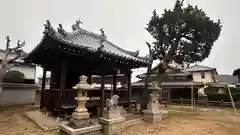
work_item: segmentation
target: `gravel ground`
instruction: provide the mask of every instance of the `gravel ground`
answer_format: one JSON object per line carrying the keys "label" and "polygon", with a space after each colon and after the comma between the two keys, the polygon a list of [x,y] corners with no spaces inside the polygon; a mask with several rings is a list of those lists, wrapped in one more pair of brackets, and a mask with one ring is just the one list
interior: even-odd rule
{"label": "gravel ground", "polygon": [[127,128],[123,133],[123,135],[239,135],[240,133],[240,118],[235,116],[231,116],[220,113],[213,112],[213,111],[197,113],[192,114],[188,113],[181,112],[177,111],[179,112],[170,112],[170,117],[167,119],[157,124],[151,125],[143,123]]}
{"label": "gravel ground", "polygon": [[[143,123],[126,128],[121,135],[240,135],[240,118],[229,114],[223,113],[219,113],[212,111],[197,113],[196,112],[192,113],[186,113],[182,111],[174,112],[171,111],[169,114],[169,117],[158,124],[151,125]],[[25,111],[30,110],[30,107],[13,107],[9,108],[2,108],[0,111],[0,135],[59,135],[57,131],[47,132],[42,131],[39,127],[32,122],[28,120],[28,119],[24,114]]]}

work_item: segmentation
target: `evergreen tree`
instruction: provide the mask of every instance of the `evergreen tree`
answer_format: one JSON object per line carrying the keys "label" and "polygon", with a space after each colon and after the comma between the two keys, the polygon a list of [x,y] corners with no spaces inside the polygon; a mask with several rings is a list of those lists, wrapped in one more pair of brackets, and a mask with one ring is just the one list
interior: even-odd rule
{"label": "evergreen tree", "polygon": [[159,59],[161,63],[159,66],[159,73],[158,75],[159,79],[164,76],[164,75],[169,63],[172,62],[176,64],[182,68],[187,66],[191,63],[200,62],[208,57],[215,42],[218,38],[220,34],[222,26],[220,20],[214,21],[209,18],[204,11],[197,6],[193,7],[194,6],[188,4],[185,8],[183,5],[183,1],[177,0],[173,8],[174,9],[165,9],[163,14],[160,17],[156,12],[156,10],[153,11],[153,14],[148,24],[146,29],[151,35],[155,40],[155,41],[151,43],[147,43],[149,50],[149,55],[150,60],[145,81],[145,89],[143,93],[143,97],[146,105],[148,92],[147,90],[148,88],[148,78],[153,60]]}

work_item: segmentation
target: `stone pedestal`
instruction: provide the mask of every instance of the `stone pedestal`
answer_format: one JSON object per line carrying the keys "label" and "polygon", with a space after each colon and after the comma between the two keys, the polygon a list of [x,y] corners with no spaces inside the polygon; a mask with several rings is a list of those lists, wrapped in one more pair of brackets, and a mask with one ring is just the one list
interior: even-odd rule
{"label": "stone pedestal", "polygon": [[69,135],[102,135],[101,131],[102,129],[102,125],[98,124],[97,125],[93,125],[81,128],[77,128],[77,129],[71,127],[65,124],[60,124],[60,128],[59,126],[61,134],[66,135],[66,134]]}
{"label": "stone pedestal", "polygon": [[147,110],[144,111],[144,120],[148,123],[154,124],[155,123],[160,121],[164,119],[168,113],[167,111],[160,108],[159,97],[158,90],[162,90],[159,87],[155,86],[152,88],[152,92],[153,93],[149,94],[149,103],[147,105]]}
{"label": "stone pedestal", "polygon": [[110,110],[109,110],[105,112],[103,117],[101,118],[100,119],[100,123],[102,123],[103,127],[103,131],[104,133],[102,134],[107,135],[117,135],[121,134],[121,133],[123,130],[124,126],[123,125],[123,121],[124,123],[125,119],[121,114],[121,112],[119,108],[115,108]]}
{"label": "stone pedestal", "polygon": [[198,104],[202,105],[206,105],[207,107],[208,103],[208,96],[206,95],[198,95]]}
{"label": "stone pedestal", "polygon": [[158,103],[151,103],[147,105],[147,109],[148,110],[144,111],[144,121],[146,121],[148,123],[153,124],[158,122],[164,119],[168,113],[168,111],[159,109],[160,108],[160,104]]}

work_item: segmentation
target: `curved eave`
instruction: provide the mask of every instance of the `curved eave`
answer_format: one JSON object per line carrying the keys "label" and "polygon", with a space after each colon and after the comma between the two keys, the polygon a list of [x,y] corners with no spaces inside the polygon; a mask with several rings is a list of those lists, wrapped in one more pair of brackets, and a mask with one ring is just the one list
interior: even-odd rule
{"label": "curved eave", "polygon": [[[110,57],[113,56],[118,59],[121,59],[127,63],[131,62],[132,63],[137,63],[138,66],[136,68],[142,67],[146,67],[148,63],[148,61],[146,58],[138,56],[139,52],[139,51],[134,52],[128,51],[124,49],[117,46],[111,42],[107,40],[104,36],[82,29],[80,27],[72,32],[66,32],[62,27],[62,26],[56,30],[54,29],[50,23],[50,21],[47,21],[47,24],[43,25],[45,26],[44,35],[41,41],[24,59],[24,60],[28,61],[28,59],[31,60],[31,58],[30,58],[40,47],[44,45],[43,41],[49,38],[50,38],[60,43],[67,45],[69,45],[69,47],[76,48],[92,53],[101,52],[102,54]],[[99,50],[99,46],[103,45],[103,49]],[[61,47],[61,44],[59,44],[58,47]],[[99,42],[97,41],[101,41],[101,43]],[[86,41],[87,39],[89,42]],[[85,40],[85,42],[81,42],[84,41]],[[105,47],[106,44],[106,49]]]}
{"label": "curved eave", "polygon": [[[46,35],[45,33],[42,39],[38,45],[24,58],[22,58],[26,61],[28,61],[32,55],[34,55],[35,52],[43,45],[43,41],[47,38],[51,38],[57,41],[58,42],[63,43],[70,46],[74,48],[77,48],[85,50],[92,53],[95,53],[99,50],[93,49],[95,48],[85,47],[85,46],[72,43],[67,42],[62,40],[61,39],[60,34],[59,36],[55,34],[53,35],[52,35],[48,33]],[[143,67],[147,66],[148,62],[145,60],[141,60],[145,58],[139,59],[134,59],[124,56],[103,50],[104,51],[100,52],[106,55],[114,56],[120,59],[123,59],[129,61],[133,61],[135,63],[140,63],[141,66],[139,67]]]}

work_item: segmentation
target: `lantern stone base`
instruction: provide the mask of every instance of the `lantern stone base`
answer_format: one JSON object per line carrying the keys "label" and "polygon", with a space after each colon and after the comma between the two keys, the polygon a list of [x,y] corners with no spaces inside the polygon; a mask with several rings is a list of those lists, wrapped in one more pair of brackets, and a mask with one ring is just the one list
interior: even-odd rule
{"label": "lantern stone base", "polygon": [[69,121],[69,125],[70,125],[75,128],[80,128],[84,127],[89,126],[90,122],[88,121],[90,121],[89,117],[89,113],[86,111],[88,110],[84,110],[87,112],[74,112],[72,115],[72,117]]}
{"label": "lantern stone base", "polygon": [[72,113],[72,118],[77,119],[75,120],[88,119],[90,115],[86,110],[86,112],[82,112],[80,113],[76,112]]}
{"label": "lantern stone base", "polygon": [[74,128],[81,128],[86,127],[90,125],[90,120],[89,119],[85,119],[77,120],[72,118],[72,119],[69,120],[69,125],[73,127]]}
{"label": "lantern stone base", "polygon": [[159,103],[151,103],[147,105],[147,109],[144,113],[144,121],[148,123],[153,124],[158,122],[164,119],[168,113],[169,112],[165,110],[161,110],[160,107]]}
{"label": "lantern stone base", "polygon": [[71,127],[68,125],[64,124],[60,124],[60,130],[61,134],[66,135],[102,135],[101,131],[102,129],[102,125],[98,124],[96,125],[92,125],[87,127],[81,128],[76,128],[76,129]]}
{"label": "lantern stone base", "polygon": [[123,122],[125,122],[125,117],[122,116],[121,113],[120,109],[116,108],[118,109],[113,109],[109,111],[106,112],[103,118],[100,118],[100,123],[104,124],[103,125],[103,129],[104,135],[116,135],[121,134],[122,130],[123,132],[124,127]]}

